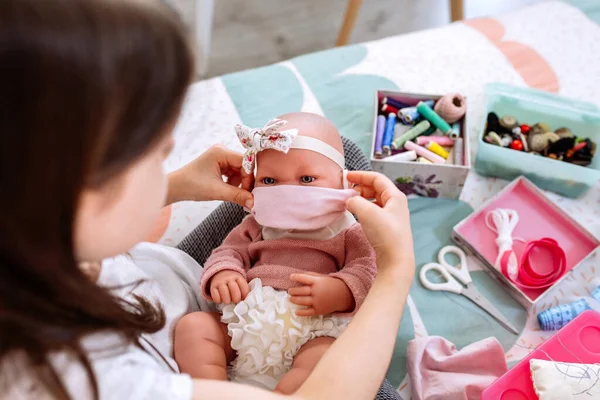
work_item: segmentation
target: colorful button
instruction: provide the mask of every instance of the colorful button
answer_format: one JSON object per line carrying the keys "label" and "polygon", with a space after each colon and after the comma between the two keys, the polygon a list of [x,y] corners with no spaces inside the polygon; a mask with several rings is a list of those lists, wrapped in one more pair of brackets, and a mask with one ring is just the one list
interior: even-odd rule
{"label": "colorful button", "polygon": [[512,141],[510,147],[514,150],[522,151],[524,146],[523,147],[523,143],[519,140],[516,140],[516,139]]}

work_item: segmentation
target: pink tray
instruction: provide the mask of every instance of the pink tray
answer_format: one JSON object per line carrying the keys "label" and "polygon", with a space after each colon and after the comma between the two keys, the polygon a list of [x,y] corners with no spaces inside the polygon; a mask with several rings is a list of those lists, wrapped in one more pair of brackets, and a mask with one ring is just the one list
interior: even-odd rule
{"label": "pink tray", "polygon": [[591,364],[600,363],[600,314],[594,311],[586,311],[580,315],[531,353],[514,367],[496,381],[482,393],[481,400],[538,400],[534,390],[531,378],[530,365],[530,359],[551,360],[572,363],[578,363]]}
{"label": "pink tray", "polygon": [[[460,244],[466,244],[473,250],[492,268],[497,256],[498,249],[495,240],[497,235],[485,226],[485,216],[488,211],[498,208],[508,208],[516,210],[519,215],[519,221],[513,233],[513,237],[519,237],[527,241],[540,239],[546,237],[555,239],[565,252],[567,267],[565,276],[599,246],[600,242],[596,239],[573,219],[548,199],[542,191],[524,177],[520,177],[515,180],[495,197],[460,223],[453,230],[460,236],[459,240]],[[533,304],[546,290],[521,290],[507,280],[504,284],[511,285],[516,290],[522,292]],[[513,247],[519,259],[525,245],[518,241],[513,241]]]}

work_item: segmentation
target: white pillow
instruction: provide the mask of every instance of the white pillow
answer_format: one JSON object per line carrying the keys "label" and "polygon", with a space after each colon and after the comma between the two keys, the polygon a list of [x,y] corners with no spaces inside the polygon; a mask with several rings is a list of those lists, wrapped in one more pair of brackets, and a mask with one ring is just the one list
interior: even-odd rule
{"label": "white pillow", "polygon": [[600,400],[600,365],[557,362],[535,359],[530,359],[530,365],[531,373],[535,391],[540,400]]}

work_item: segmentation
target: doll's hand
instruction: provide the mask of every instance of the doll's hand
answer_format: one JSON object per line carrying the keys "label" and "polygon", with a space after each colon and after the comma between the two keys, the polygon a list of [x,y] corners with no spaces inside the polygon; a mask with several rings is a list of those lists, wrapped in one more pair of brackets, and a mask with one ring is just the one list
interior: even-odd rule
{"label": "doll's hand", "polygon": [[300,274],[292,274],[289,278],[293,281],[302,284],[302,286],[289,289],[290,301],[294,304],[307,307],[308,308],[295,311],[298,316],[303,316],[324,315],[336,312],[351,312],[355,306],[354,298],[348,286],[340,279],[324,275]]}
{"label": "doll's hand", "polygon": [[249,287],[247,282],[243,275],[236,271],[224,270],[215,274],[210,281],[210,292],[213,302],[218,304],[223,303],[227,304],[234,303],[238,303],[246,298],[249,292]]}

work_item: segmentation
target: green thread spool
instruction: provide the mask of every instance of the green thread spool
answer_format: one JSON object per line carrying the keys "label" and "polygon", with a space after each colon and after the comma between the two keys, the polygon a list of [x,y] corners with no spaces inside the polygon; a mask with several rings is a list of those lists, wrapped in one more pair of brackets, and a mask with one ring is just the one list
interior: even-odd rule
{"label": "green thread spool", "polygon": [[440,130],[443,134],[448,135],[451,131],[451,126],[438,115],[427,103],[423,102],[419,102],[417,106],[417,110],[421,115],[423,117]]}
{"label": "green thread spool", "polygon": [[398,149],[402,149],[407,141],[410,141],[423,134],[429,129],[431,125],[430,122],[425,120],[420,122],[412,128],[399,137],[395,139],[392,143],[393,148]]}

